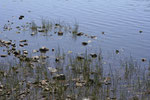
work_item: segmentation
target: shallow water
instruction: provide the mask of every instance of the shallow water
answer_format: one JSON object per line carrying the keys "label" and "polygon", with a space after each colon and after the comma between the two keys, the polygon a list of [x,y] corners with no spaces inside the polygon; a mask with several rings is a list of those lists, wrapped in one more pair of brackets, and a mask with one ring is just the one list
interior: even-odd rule
{"label": "shallow water", "polygon": [[[131,55],[136,58],[150,58],[150,53],[149,55],[150,47],[150,28],[149,30],[150,22],[150,0],[92,0],[43,0],[45,1],[37,0],[4,0],[6,1],[1,1],[0,6],[0,12],[1,12],[0,16],[1,24],[0,22],[1,31],[4,24],[6,24],[8,20],[14,21],[15,25],[19,23],[31,21],[33,20],[39,22],[41,18],[48,19],[55,21],[63,21],[70,24],[75,23],[79,23],[79,30],[88,34],[97,36],[99,38],[91,42],[88,46],[84,47],[80,43],[85,40],[90,40],[86,38],[80,38],[76,41],[68,36],[62,37],[42,37],[40,36],[32,37],[26,32],[22,34],[15,34],[15,31],[12,31],[1,33],[0,36],[1,39],[12,39],[16,40],[25,39],[29,39],[30,47],[34,49],[44,45],[50,48],[55,48],[59,46],[66,50],[71,50],[77,52],[83,52],[90,47],[90,50],[95,51],[101,48],[104,55],[110,54],[107,52],[115,52],[116,49],[120,50],[121,54],[127,57]],[[21,15],[25,16],[24,20],[16,21],[16,19]],[[144,32],[139,33],[140,29]],[[104,30],[105,34],[101,34]],[[17,16],[13,19],[12,16]]]}

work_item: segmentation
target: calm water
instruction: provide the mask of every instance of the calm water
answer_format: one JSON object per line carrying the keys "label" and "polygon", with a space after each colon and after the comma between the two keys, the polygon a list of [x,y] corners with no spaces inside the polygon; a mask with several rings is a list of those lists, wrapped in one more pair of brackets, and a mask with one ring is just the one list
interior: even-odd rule
{"label": "calm water", "polygon": [[[29,39],[29,46],[34,49],[36,49],[44,45],[50,48],[55,48],[59,46],[67,50],[72,50],[75,52],[84,52],[86,48],[90,48],[89,50],[95,51],[101,48],[104,54],[108,54],[110,52],[114,52],[117,48],[121,54],[127,56],[131,55],[137,58],[150,58],[150,53],[149,55],[150,47],[150,0],[4,0],[0,2],[0,22],[1,32],[2,32],[2,27],[6,24],[8,20],[14,21],[15,24],[14,27],[21,23],[34,20],[38,22],[42,18],[59,21],[63,21],[70,24],[75,23],[79,23],[79,30],[86,33],[90,35],[94,35],[98,37],[97,40],[93,40],[88,46],[84,47],[81,44],[82,41],[87,41],[90,39],[84,38],[80,38],[80,37],[76,40],[72,40],[72,37],[68,36],[62,37],[40,37],[42,36],[31,37],[27,32],[17,35],[15,31],[11,31],[0,33],[0,39],[12,39],[16,40],[25,39]],[[17,20],[20,14],[26,17],[21,21]],[[100,33],[104,31],[106,33],[103,35]],[[144,32],[139,33],[140,29]],[[12,18],[12,16],[16,16],[16,18]]]}

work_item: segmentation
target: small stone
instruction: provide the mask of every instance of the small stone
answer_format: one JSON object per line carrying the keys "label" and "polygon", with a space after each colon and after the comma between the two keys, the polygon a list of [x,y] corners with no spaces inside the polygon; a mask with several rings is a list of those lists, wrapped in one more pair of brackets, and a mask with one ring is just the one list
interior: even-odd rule
{"label": "small stone", "polygon": [[20,47],[24,47],[24,45],[23,44],[19,44]]}
{"label": "small stone", "polygon": [[119,50],[116,50],[116,54],[119,54]]}
{"label": "small stone", "polygon": [[38,30],[38,32],[45,32],[45,30],[41,29],[42,30]]}
{"label": "small stone", "polygon": [[43,46],[44,47],[42,47],[38,50],[41,52],[45,52],[49,51],[49,49]]}
{"label": "small stone", "polygon": [[20,17],[19,15],[19,20],[23,19],[24,17],[22,14]]}
{"label": "small stone", "polygon": [[48,67],[48,70],[52,73],[56,73],[57,71],[57,69],[56,68]]}
{"label": "small stone", "polygon": [[65,80],[66,78],[64,74],[58,74],[52,78],[55,80]]}
{"label": "small stone", "polygon": [[34,50],[32,51],[33,53],[40,52],[38,50]]}
{"label": "small stone", "polygon": [[52,48],[52,52],[53,51],[56,49]]}
{"label": "small stone", "polygon": [[1,55],[2,58],[3,56],[3,58],[8,56],[6,55]]}
{"label": "small stone", "polygon": [[85,33],[82,32],[80,32],[75,35],[80,36],[81,36]]}
{"label": "small stone", "polygon": [[88,43],[89,42],[82,42],[82,45],[86,46]]}
{"label": "small stone", "polygon": [[27,40],[20,40],[20,42],[27,42]]}
{"label": "small stone", "polygon": [[97,54],[93,53],[92,53],[89,55],[93,58],[96,58],[97,56]]}
{"label": "small stone", "polygon": [[142,33],[144,31],[140,30],[139,33]]}
{"label": "small stone", "polygon": [[60,30],[58,33],[58,36],[62,36],[63,34],[62,30],[61,32]]}
{"label": "small stone", "polygon": [[28,54],[28,51],[27,50],[23,50],[23,54]]}
{"label": "small stone", "polygon": [[146,61],[146,58],[143,58],[141,59],[143,63],[144,62]]}

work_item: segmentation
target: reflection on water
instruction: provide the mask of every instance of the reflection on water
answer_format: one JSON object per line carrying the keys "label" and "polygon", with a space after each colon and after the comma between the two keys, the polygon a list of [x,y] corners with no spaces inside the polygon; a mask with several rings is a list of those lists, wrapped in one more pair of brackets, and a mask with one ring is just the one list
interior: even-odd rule
{"label": "reflection on water", "polygon": [[[1,22],[1,29],[5,23],[6,24],[8,20],[14,21],[16,25],[24,22],[30,22],[33,20],[38,23],[42,18],[49,19],[57,22],[59,21],[63,21],[69,24],[78,23],[80,27],[79,30],[89,34],[97,36],[98,38],[92,45],[94,50],[100,48],[97,46],[100,46],[104,53],[116,50],[116,49],[123,50],[122,53],[127,56],[131,54],[135,57],[145,57],[149,59],[150,55],[148,55],[150,48],[150,38],[149,34],[150,32],[149,28],[150,24],[150,16],[149,9],[150,1],[148,0],[111,0],[75,0],[77,1],[71,0],[45,0],[44,2],[40,0],[10,0],[1,2],[0,10],[1,14],[0,16]],[[13,38],[14,40],[22,37],[31,39],[32,43],[34,41],[39,45],[49,45],[46,38],[40,37],[32,38],[25,34],[16,35],[12,32],[8,32],[5,34],[0,34],[1,39],[3,37],[10,39]],[[73,48],[78,47],[78,43],[71,42],[72,45],[68,44],[68,38],[65,39],[61,39],[57,41],[48,38],[48,41],[50,41],[54,44],[51,45],[63,45],[64,48],[72,48],[77,49],[76,52],[82,48]],[[20,15],[24,15],[25,16],[24,20],[18,22],[14,20]],[[85,41],[83,40],[79,38],[78,42]],[[139,33],[140,29],[144,32]],[[104,31],[105,35],[100,34]],[[12,18],[13,15],[16,18]],[[42,43],[37,41],[43,41]],[[34,45],[36,44],[31,44]]]}

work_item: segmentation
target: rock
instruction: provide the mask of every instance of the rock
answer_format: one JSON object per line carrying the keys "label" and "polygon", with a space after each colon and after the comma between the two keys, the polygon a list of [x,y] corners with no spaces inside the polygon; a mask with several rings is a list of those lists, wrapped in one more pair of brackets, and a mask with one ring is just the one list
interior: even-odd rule
{"label": "rock", "polygon": [[85,34],[82,32],[80,32],[75,35],[80,36],[81,36]]}
{"label": "rock", "polygon": [[25,46],[26,46],[29,44],[27,43],[22,44]]}
{"label": "rock", "polygon": [[64,74],[58,74],[52,78],[55,80],[65,80],[66,78]]}
{"label": "rock", "polygon": [[22,14],[20,17],[19,15],[19,20],[23,19],[24,17]]}
{"label": "rock", "polygon": [[23,44],[19,44],[20,47],[24,47],[24,45]]}
{"label": "rock", "polygon": [[119,54],[119,50],[116,50],[116,54]]}
{"label": "rock", "polygon": [[5,54],[1,55],[0,56],[3,57],[7,57],[7,55],[3,55]]}
{"label": "rock", "polygon": [[59,58],[56,58],[55,61],[58,62],[60,61]]}
{"label": "rock", "polygon": [[40,52],[38,50],[34,50],[32,51],[33,53]]}
{"label": "rock", "polygon": [[32,60],[35,61],[39,60],[40,57],[38,56],[34,56],[33,55]]}
{"label": "rock", "polygon": [[93,58],[96,58],[97,56],[97,54],[93,53],[92,53],[89,55]]}
{"label": "rock", "polygon": [[77,56],[78,61],[79,60],[83,60],[85,58],[82,56]]}
{"label": "rock", "polygon": [[23,50],[23,54],[28,54],[28,51],[27,50]]}
{"label": "rock", "polygon": [[44,47],[42,47],[38,50],[41,52],[45,52],[49,51],[49,49],[43,46]]}
{"label": "rock", "polygon": [[144,31],[140,30],[139,33],[142,33]]}
{"label": "rock", "polygon": [[56,49],[52,48],[52,52],[53,51]]}
{"label": "rock", "polygon": [[45,32],[45,30],[43,29],[39,30],[37,31],[39,32]]}
{"label": "rock", "polygon": [[57,69],[56,68],[48,67],[48,70],[52,73],[56,73],[57,71]]}
{"label": "rock", "polygon": [[97,37],[95,36],[89,36],[93,39],[97,39]]}
{"label": "rock", "polygon": [[10,45],[11,43],[11,41],[3,41],[4,44]]}
{"label": "rock", "polygon": [[20,42],[27,42],[27,40],[20,40]]}
{"label": "rock", "polygon": [[88,43],[89,42],[82,42],[82,45],[86,46]]}
{"label": "rock", "polygon": [[146,61],[146,58],[143,58],[141,59],[143,63],[144,62]]}
{"label": "rock", "polygon": [[63,34],[62,30],[61,32],[60,30],[58,33],[58,36],[62,36]]}

